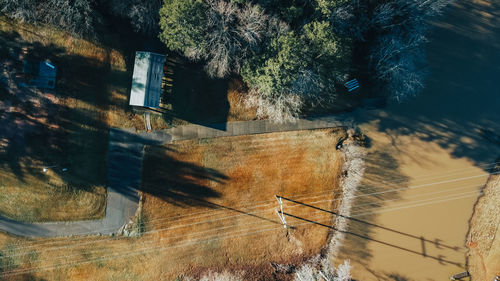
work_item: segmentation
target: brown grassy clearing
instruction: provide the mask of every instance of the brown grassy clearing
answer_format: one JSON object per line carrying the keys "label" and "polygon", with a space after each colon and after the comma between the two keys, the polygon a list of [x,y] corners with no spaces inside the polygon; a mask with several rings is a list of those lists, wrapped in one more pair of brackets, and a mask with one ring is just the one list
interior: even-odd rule
{"label": "brown grassy clearing", "polygon": [[500,276],[500,231],[499,227],[500,221],[500,215],[498,211],[498,202],[500,202],[500,175],[491,175],[484,189],[484,194],[476,204],[472,218],[470,222],[470,227],[467,239],[468,255],[467,253],[468,269],[473,280],[493,280],[496,275]]}
{"label": "brown grassy clearing", "polygon": [[[187,141],[182,141],[160,147],[148,147],[144,170],[145,185],[143,213],[147,233],[139,238],[103,237],[84,237],[28,240],[11,238],[0,234],[0,272],[27,271],[24,275],[0,276],[5,280],[40,280],[173,280],[177,276],[185,274],[195,276],[207,270],[244,270],[248,280],[270,280],[275,272],[268,262],[296,264],[319,253],[326,243],[329,232],[324,228],[307,224],[288,218],[288,224],[297,227],[291,230],[288,238],[275,212],[276,206],[275,194],[286,195],[328,209],[336,209],[331,200],[338,188],[338,182],[341,160],[335,148],[338,139],[344,135],[343,130],[327,129]],[[285,202],[285,211],[307,218],[311,218],[328,223],[332,220],[331,216],[302,207],[293,207],[291,202]],[[38,272],[33,270],[52,266],[57,268]],[[287,280],[289,275],[277,274],[279,280]],[[218,204],[226,207],[221,209],[212,204]],[[95,260],[90,263],[77,263]]]}
{"label": "brown grassy clearing", "polygon": [[229,81],[227,98],[230,106],[228,116],[228,121],[245,121],[254,120],[256,117],[256,108],[245,105],[242,95],[246,94],[246,88],[245,83],[238,79],[233,79]]}
{"label": "brown grassy clearing", "polygon": [[[334,147],[344,132],[337,130],[315,130],[220,138],[177,142],[161,147],[150,147],[147,151],[144,168],[145,192],[144,213],[147,230],[167,228],[154,236],[167,245],[177,245],[200,239],[220,238],[169,251],[170,261],[162,267],[166,277],[170,278],[190,267],[212,267],[233,265],[257,266],[270,261],[283,262],[298,256],[311,256],[318,253],[326,243],[328,230],[318,226],[299,226],[290,232],[289,241],[276,213],[275,194],[293,197],[303,194],[324,193],[318,198],[303,198],[307,202],[321,201],[332,197],[334,191],[338,191],[338,178],[341,161]],[[304,207],[292,207],[293,203],[285,202],[285,210],[298,216],[330,223],[330,216]],[[315,203],[325,209],[332,209],[332,201]],[[291,225],[300,224],[300,221],[288,218]],[[160,219],[166,220],[158,225],[154,222]]]}

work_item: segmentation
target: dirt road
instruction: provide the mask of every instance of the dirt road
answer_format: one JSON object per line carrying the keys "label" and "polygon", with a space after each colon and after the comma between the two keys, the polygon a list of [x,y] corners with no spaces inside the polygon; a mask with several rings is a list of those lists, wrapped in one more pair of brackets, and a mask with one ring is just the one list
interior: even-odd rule
{"label": "dirt road", "polygon": [[420,97],[405,104],[399,105],[390,104],[386,109],[365,114],[359,124],[371,138],[365,178],[358,195],[373,194],[359,197],[353,208],[353,216],[374,223],[380,227],[359,223],[351,223],[351,231],[364,235],[370,239],[364,239],[348,236],[342,252],[342,258],[350,258],[354,266],[353,275],[356,280],[447,280],[451,274],[465,271],[465,238],[474,203],[478,197],[480,189],[486,182],[490,165],[500,154],[499,147],[482,138],[476,131],[480,128],[488,128],[500,132],[500,97],[497,85],[500,61],[500,3],[496,1],[471,1],[464,4],[457,4],[450,8],[435,26],[430,35],[427,53],[431,74],[426,84],[426,88]]}

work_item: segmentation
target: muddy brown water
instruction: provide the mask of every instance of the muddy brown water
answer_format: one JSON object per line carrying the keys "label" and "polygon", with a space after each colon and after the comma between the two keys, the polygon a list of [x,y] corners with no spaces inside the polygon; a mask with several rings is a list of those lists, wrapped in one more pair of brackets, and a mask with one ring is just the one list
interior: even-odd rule
{"label": "muddy brown water", "polygon": [[361,127],[371,139],[368,151],[366,174],[352,210],[353,217],[372,223],[350,222],[350,231],[359,236],[348,235],[337,263],[347,258],[353,263],[353,277],[358,280],[449,280],[449,276],[465,270],[465,238],[474,205],[487,179],[490,166],[500,155],[499,147],[478,135],[478,129],[487,128],[500,133],[500,98],[498,84],[500,69],[500,1],[469,1],[456,4],[449,8],[434,26],[429,36],[427,55],[431,73],[421,96],[404,104],[390,104],[384,110],[365,113]]}

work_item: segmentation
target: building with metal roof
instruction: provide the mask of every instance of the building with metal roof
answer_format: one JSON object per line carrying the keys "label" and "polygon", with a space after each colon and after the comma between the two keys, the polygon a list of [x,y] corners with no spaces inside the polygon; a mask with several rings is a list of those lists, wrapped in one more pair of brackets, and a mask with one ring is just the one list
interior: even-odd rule
{"label": "building with metal roof", "polygon": [[149,52],[143,52],[140,51],[136,52],[130,97],[129,105],[144,107],[159,108],[159,106],[162,90],[163,67],[164,67],[166,56]]}

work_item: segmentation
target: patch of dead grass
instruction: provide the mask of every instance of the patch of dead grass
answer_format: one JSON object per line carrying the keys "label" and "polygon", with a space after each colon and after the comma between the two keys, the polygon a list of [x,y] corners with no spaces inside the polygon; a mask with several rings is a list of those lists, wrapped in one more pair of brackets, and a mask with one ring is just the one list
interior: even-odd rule
{"label": "patch of dead grass", "polygon": [[228,121],[243,121],[254,120],[256,117],[256,113],[257,109],[254,107],[250,107],[245,104],[244,100],[244,96],[246,93],[246,87],[242,81],[238,79],[233,79],[229,81],[227,98],[230,106],[228,116]]}
{"label": "patch of dead grass", "polygon": [[[106,206],[106,189],[95,186],[89,186],[80,179],[73,179],[63,178],[49,170],[42,181],[37,177],[30,175],[26,176],[22,182],[13,176],[3,172],[1,173],[0,196],[0,214],[8,217],[27,222],[40,221],[82,220],[103,218]],[[36,186],[29,186],[32,184],[39,184]]]}

